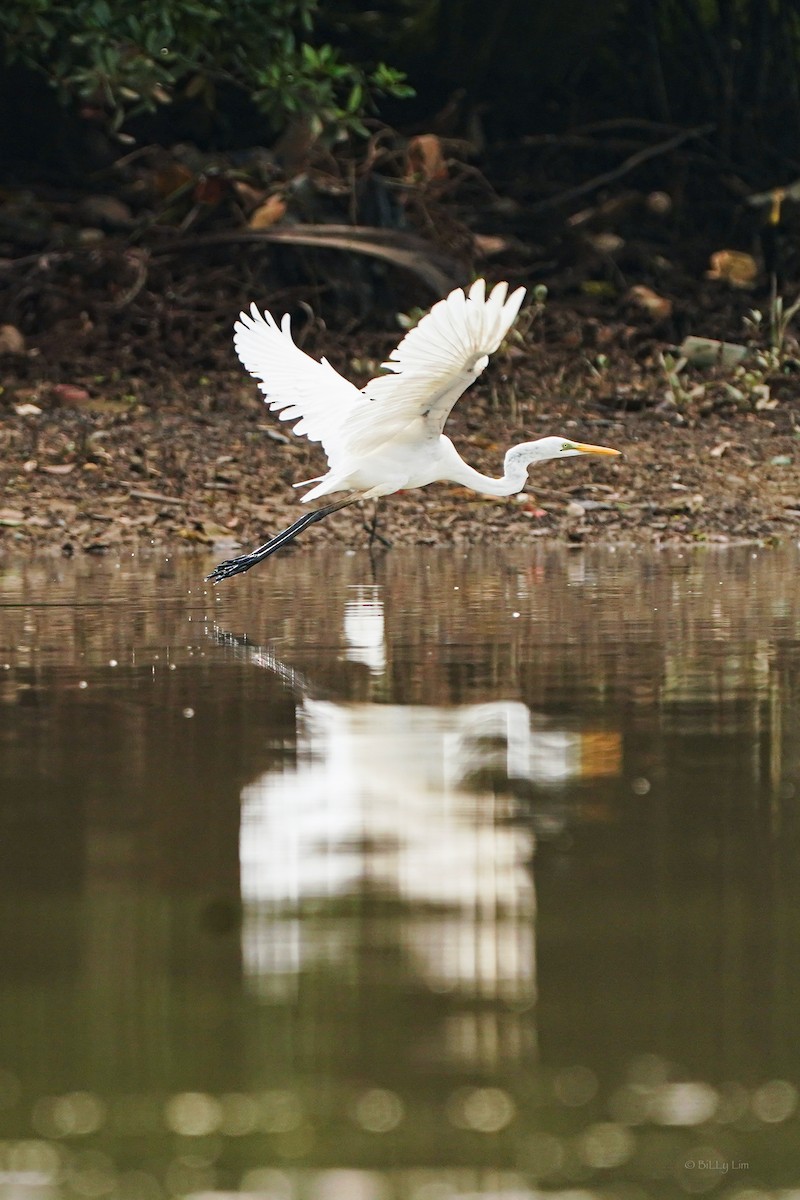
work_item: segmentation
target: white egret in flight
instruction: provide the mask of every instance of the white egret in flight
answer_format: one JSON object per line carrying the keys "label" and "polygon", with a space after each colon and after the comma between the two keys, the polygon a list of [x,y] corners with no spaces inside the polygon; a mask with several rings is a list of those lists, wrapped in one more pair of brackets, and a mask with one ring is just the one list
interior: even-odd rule
{"label": "white egret in flight", "polygon": [[235,324],[234,345],[241,362],[259,382],[269,406],[285,420],[297,420],[294,431],[322,444],[330,467],[324,475],[294,485],[316,484],[302,497],[304,503],[340,491],[346,495],[309,512],[254,551],[219,564],[207,578],[216,582],[246,571],[290,542],[307,526],[358,500],[379,498],[398,491],[422,487],[436,481],[451,481],[485,495],[506,496],[523,491],[531,463],[581,454],[618,455],[619,451],[553,436],[517,444],[506,452],[502,478],[486,476],[464,462],[442,429],[456,401],[484,369],[516,318],[526,291],[521,287],[508,296],[508,284],[498,283],[487,297],[484,279],[477,280],[467,292],[458,288],[437,303],[403,338],[383,366],[385,372],[359,389],[340,375],[326,360],[316,361],[299,349],[292,339],[288,314],[278,324],[268,311],[262,315],[254,304]]}

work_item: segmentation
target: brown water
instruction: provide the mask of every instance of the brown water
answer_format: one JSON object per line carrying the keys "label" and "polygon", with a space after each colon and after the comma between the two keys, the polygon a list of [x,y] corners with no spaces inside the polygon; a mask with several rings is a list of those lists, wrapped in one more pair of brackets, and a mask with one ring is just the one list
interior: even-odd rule
{"label": "brown water", "polygon": [[693,1194],[795,1200],[800,1179],[800,836],[800,602],[798,550],[572,551],[540,547],[506,552],[394,551],[379,562],[338,552],[284,556],[214,592],[203,585],[201,560],[50,561],[6,566],[0,576],[0,888],[0,1200],[101,1197],[141,1200],[242,1191],[272,1200],[412,1200],[643,1197]]}

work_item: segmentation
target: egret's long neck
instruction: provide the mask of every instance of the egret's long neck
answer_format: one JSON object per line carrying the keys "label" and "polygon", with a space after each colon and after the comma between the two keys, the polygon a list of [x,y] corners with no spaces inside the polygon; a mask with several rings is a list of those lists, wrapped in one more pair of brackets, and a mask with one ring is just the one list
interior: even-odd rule
{"label": "egret's long neck", "polygon": [[504,475],[499,479],[481,473],[459,459],[457,469],[451,470],[449,476],[453,481],[464,485],[482,494],[497,496],[508,496],[523,491],[527,480],[527,468],[534,455],[519,455],[520,446],[510,448],[506,454],[504,462]]}

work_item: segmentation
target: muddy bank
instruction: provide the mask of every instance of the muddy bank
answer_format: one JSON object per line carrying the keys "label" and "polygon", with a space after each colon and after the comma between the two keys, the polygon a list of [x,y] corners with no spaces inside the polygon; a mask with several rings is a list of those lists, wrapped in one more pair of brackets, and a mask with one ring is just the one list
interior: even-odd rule
{"label": "muddy bank", "polygon": [[[487,499],[444,484],[393,497],[382,503],[380,531],[395,544],[459,545],[551,538],[580,542],[779,540],[800,535],[800,480],[791,373],[759,395],[771,397],[759,406],[755,394],[732,396],[730,373],[684,372],[677,399],[655,352],[626,350],[624,328],[606,329],[603,355],[598,355],[585,321],[566,309],[551,313],[525,341],[506,348],[455,408],[446,429],[465,458],[483,471],[500,474],[504,450],[515,441],[555,433],[618,447],[625,457],[613,462],[583,459],[543,465],[532,472],[527,492],[507,500]],[[215,370],[147,378],[132,371],[121,379],[110,362],[60,363],[55,347],[17,370],[7,357],[0,439],[2,482],[0,554],[48,548],[67,554],[106,554],[127,546],[196,547],[212,559],[258,543],[296,518],[301,510],[292,483],[321,472],[322,453],[269,414],[254,385],[237,366],[231,348],[221,345]],[[328,354],[351,378],[365,380],[397,339],[392,334],[315,342],[307,350]],[[365,544],[364,521],[372,517],[372,508],[344,511],[305,532],[296,549],[326,542],[354,548]]]}

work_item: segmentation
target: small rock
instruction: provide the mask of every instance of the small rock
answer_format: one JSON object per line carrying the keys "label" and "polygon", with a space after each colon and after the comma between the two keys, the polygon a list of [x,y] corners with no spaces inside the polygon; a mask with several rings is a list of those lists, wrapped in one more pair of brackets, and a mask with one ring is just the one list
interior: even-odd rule
{"label": "small rock", "polygon": [[696,367],[707,367],[720,366],[726,368],[737,366],[747,355],[750,349],[744,345],[693,335],[685,337],[678,349],[678,353],[690,365]]}
{"label": "small rock", "polygon": [[[608,231],[603,231],[596,233],[587,233],[584,235],[589,245],[598,253],[604,255],[612,255],[621,249],[625,244],[624,239],[615,233]],[[507,248],[502,245],[501,249]]]}
{"label": "small rock", "polygon": [[95,246],[100,244],[106,240],[106,234],[100,229],[93,227],[84,227],[78,233],[78,240],[81,245],[86,246]]}
{"label": "small rock", "polygon": [[661,191],[654,191],[647,195],[645,203],[648,210],[652,213],[658,216],[663,216],[668,214],[672,208],[672,198],[668,193]]}
{"label": "small rock", "polygon": [[586,512],[585,506],[582,503],[572,500],[567,503],[565,511],[567,516],[577,518],[582,518]]}

